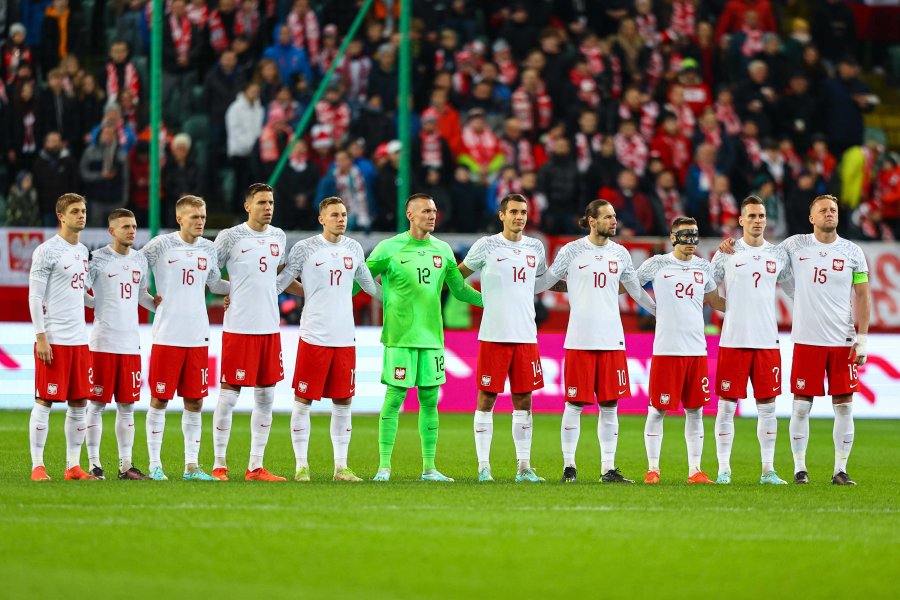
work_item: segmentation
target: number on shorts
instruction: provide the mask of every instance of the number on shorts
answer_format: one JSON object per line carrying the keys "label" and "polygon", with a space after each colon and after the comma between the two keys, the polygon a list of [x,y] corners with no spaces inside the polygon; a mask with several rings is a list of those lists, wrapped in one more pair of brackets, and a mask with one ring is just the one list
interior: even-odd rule
{"label": "number on shorts", "polygon": [[137,388],[141,386],[141,371],[131,371],[132,383],[132,387]]}
{"label": "number on shorts", "polygon": [[436,364],[435,365],[436,371],[440,372],[444,372],[445,368],[444,367],[444,356],[442,355],[440,356],[435,356],[434,359]]}
{"label": "number on shorts", "polygon": [[617,371],[618,382],[619,386],[625,386],[627,383],[627,375],[626,370],[622,369]]}
{"label": "number on shorts", "polygon": [[708,377],[703,377],[701,381],[702,387],[704,394],[709,394],[709,381]]}
{"label": "number on shorts", "polygon": [[206,386],[207,384],[208,386],[208,368],[202,368],[201,371],[202,385]]}
{"label": "number on shorts", "polygon": [[850,378],[851,381],[858,380],[858,370],[856,365],[852,363],[848,365]]}
{"label": "number on shorts", "polygon": [[774,375],[775,383],[778,384],[779,382],[780,368],[778,367],[773,367],[772,371]]}
{"label": "number on shorts", "polygon": [[537,379],[538,375],[542,375],[542,367],[540,362],[539,360],[537,361],[531,361],[531,362],[533,369],[533,376]]}

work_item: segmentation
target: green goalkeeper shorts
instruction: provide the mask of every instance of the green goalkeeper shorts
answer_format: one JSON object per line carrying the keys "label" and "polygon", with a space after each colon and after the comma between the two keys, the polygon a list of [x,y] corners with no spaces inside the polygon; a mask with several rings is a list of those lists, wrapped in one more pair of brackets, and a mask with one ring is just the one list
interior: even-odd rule
{"label": "green goalkeeper shorts", "polygon": [[385,347],[383,360],[382,383],[402,388],[423,387],[430,387],[444,384],[446,380],[444,365],[444,349],[438,349],[397,347]]}

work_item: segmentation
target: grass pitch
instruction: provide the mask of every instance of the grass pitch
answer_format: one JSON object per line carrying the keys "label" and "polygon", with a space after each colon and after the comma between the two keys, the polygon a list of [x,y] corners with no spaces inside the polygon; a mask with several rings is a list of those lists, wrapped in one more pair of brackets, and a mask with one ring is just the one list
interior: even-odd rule
{"label": "grass pitch", "polygon": [[[339,484],[330,481],[332,460],[327,417],[314,417],[310,453],[313,483],[252,484],[242,481],[249,447],[249,416],[236,414],[229,452],[234,481],[223,483],[183,482],[180,415],[169,414],[162,457],[170,482],[62,482],[64,459],[63,411],[54,410],[45,460],[53,483],[30,483],[27,432],[28,412],[0,412],[0,576],[3,598],[274,598],[476,598],[721,597],[725,598],[898,597],[894,573],[900,554],[900,422],[858,420],[849,472],[861,485],[851,489],[830,485],[833,451],[830,420],[813,420],[808,460],[812,481],[809,486],[759,487],[759,462],[754,419],[737,419],[732,486],[687,486],[683,419],[666,417],[661,486],[601,486],[595,414],[582,416],[578,484],[561,485],[560,416],[536,416],[533,463],[549,481],[541,485],[513,484],[514,458],[509,415],[496,415],[493,454],[495,485],[477,485],[471,415],[443,415],[437,467],[458,480],[453,485],[417,482],[421,465],[415,414],[402,415],[391,483]],[[377,416],[355,417],[349,464],[362,476],[370,479],[377,467]],[[622,417],[618,461],[625,475],[639,480],[644,473],[643,418]],[[265,465],[272,471],[290,477],[294,469],[287,415],[274,421]],[[106,413],[102,456],[108,473],[115,472],[116,456],[112,411]],[[792,471],[786,420],[781,422],[775,466],[786,480]],[[704,467],[716,474],[713,420],[707,417]],[[140,469],[147,466],[143,413],[138,413],[135,458]],[[211,415],[205,415],[201,462],[212,468]]]}

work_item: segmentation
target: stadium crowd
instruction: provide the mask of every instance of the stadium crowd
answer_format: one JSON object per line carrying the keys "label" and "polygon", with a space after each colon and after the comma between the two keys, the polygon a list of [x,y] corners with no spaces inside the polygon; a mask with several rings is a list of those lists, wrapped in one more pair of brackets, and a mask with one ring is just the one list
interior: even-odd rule
{"label": "stadium crowd", "polygon": [[[771,232],[778,237],[807,232],[809,200],[826,191],[842,199],[841,235],[856,239],[895,239],[900,233],[900,166],[878,131],[865,130],[863,116],[880,102],[861,78],[853,13],[843,1],[785,2],[762,0],[539,0],[521,1],[421,0],[413,6],[412,149],[413,187],[436,198],[444,231],[473,232],[492,228],[499,199],[514,192],[530,199],[529,225],[545,233],[577,233],[576,217],[588,201],[601,196],[614,204],[623,235],[666,235],[676,214],[696,217],[702,235],[731,235],[736,228],[741,198],[752,193],[764,199]],[[89,197],[91,224],[104,225],[109,210],[127,205],[145,225],[149,198],[148,75],[151,5],[147,0],[21,0],[7,3],[0,12],[0,160],[1,222],[17,226],[56,225],[55,202],[62,193],[77,191]],[[228,224],[241,218],[243,189],[270,175],[362,3],[358,0],[167,0],[163,26],[163,224],[174,226],[174,203],[186,193],[205,196]],[[276,190],[275,224],[287,229],[315,229],[320,199],[338,195],[349,207],[351,231],[396,229],[396,188],[401,146],[397,138],[399,1],[377,0],[316,107],[313,127],[293,146]]]}

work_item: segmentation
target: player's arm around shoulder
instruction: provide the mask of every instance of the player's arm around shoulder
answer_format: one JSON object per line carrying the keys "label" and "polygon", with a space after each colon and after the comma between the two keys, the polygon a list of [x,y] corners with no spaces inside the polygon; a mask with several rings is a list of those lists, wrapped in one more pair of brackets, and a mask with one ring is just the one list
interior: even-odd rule
{"label": "player's arm around shoulder", "polygon": [[639,282],[642,287],[649,283],[652,284],[654,278],[659,268],[662,257],[659,255],[655,255],[650,257],[646,260],[636,269],[636,273]]}
{"label": "player's arm around shoulder", "polygon": [[713,274],[712,266],[708,262],[704,261],[703,269],[705,274],[704,293],[704,301],[717,311],[726,312],[726,300],[719,293],[716,280]]}
{"label": "player's arm around shoulder", "polygon": [[219,265],[217,252],[214,247],[209,247],[208,251],[210,263],[207,270],[207,276],[206,285],[209,290],[215,294],[222,295],[228,295],[230,292],[230,282],[222,279]]}
{"label": "player's arm around shoulder", "polygon": [[466,282],[460,268],[457,264],[452,250],[448,244],[443,243],[442,254],[447,267],[445,279],[448,288],[453,296],[459,300],[478,307],[483,307],[483,301],[481,293],[476,290]]}

